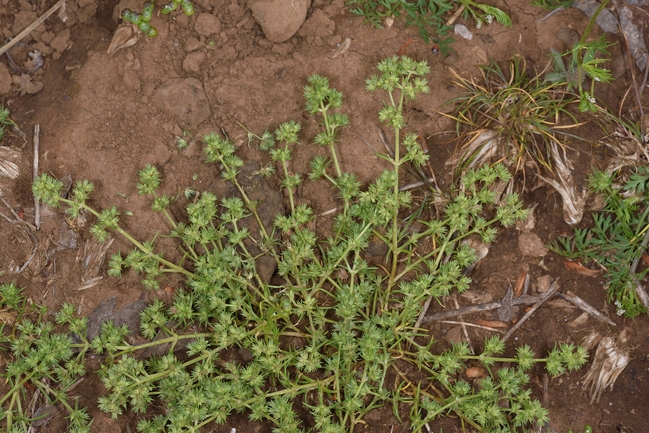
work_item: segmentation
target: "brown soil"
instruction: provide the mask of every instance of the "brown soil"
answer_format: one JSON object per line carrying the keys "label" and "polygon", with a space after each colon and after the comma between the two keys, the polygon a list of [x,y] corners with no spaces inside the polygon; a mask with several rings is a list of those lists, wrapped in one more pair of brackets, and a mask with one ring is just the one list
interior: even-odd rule
{"label": "brown soil", "polygon": [[[245,0],[197,0],[196,12],[209,12],[221,19],[221,30],[208,37],[197,34],[194,25],[197,16],[153,17],[160,34],[154,39],[142,37],[133,47],[122,49],[110,57],[105,54],[117,25],[112,16],[116,1],[77,0],[68,2],[66,23],[53,15],[22,42],[43,52],[45,65],[33,75],[32,82],[42,81],[44,87],[36,94],[21,94],[17,84],[0,99],[11,111],[12,118],[27,135],[26,142],[10,132],[2,143],[21,152],[20,175],[15,182],[1,180],[1,195],[13,209],[25,209],[25,220],[32,221],[31,168],[34,124],[40,124],[40,170],[61,179],[88,179],[96,185],[91,204],[99,209],[115,205],[133,214],[122,219],[124,228],[139,239],[150,239],[166,224],[163,218],[150,212],[148,201],[136,193],[137,172],[149,163],[159,167],[164,177],[164,193],[181,196],[188,186],[199,191],[214,187],[217,169],[202,162],[198,140],[183,151],[176,150],[175,138],[186,131],[195,138],[213,130],[233,138],[244,160],[266,163],[268,158],[246,145],[246,135],[238,123],[258,133],[292,119],[303,123],[302,144],[295,152],[291,167],[295,173],[307,174],[310,159],[324,150],[308,143],[319,129],[316,120],[304,111],[302,93],[307,77],[316,73],[330,78],[331,85],[345,93],[345,109],[353,126],[342,132],[340,148],[341,165],[367,184],[386,167],[364,140],[380,149],[378,113],[382,95],[366,93],[364,84],[380,60],[397,54],[412,36],[413,42],[404,48],[406,55],[429,63],[431,91],[407,106],[408,128],[426,139],[440,183],[448,185],[448,168],[443,165],[454,148],[446,144],[453,123],[438,113],[453,109],[443,103],[458,95],[447,69],[477,75],[477,65],[493,60],[503,62],[518,54],[539,71],[548,64],[550,50],[566,50],[566,35],[584,30],[588,18],[578,9],[567,9],[541,21],[547,12],[522,0],[498,0],[497,5],[509,13],[514,24],[508,29],[495,24],[473,29],[474,40],[453,43],[454,52],[446,57],[436,53],[398,20],[390,29],[374,29],[347,11],[342,0],[314,0],[308,16],[318,11],[319,18],[281,45],[268,42],[248,11]],[[588,423],[598,432],[647,432],[649,365],[649,321],[646,315],[630,320],[615,316],[614,307],[607,304],[602,280],[567,271],[561,258],[551,253],[541,257],[522,256],[518,246],[520,232],[503,229],[490,252],[475,271],[473,289],[499,300],[524,272],[529,272],[533,290],[538,278],[548,275],[560,282],[563,292],[573,291],[617,322],[615,329],[589,318],[583,325],[573,322],[582,312],[561,300],[539,309],[509,341],[513,344],[529,344],[538,353],[545,353],[557,342],[577,342],[593,329],[612,336],[626,328],[634,351],[632,360],[612,390],[605,392],[599,402],[591,405],[580,383],[585,370],[550,380],[544,393],[542,370],[538,370],[532,388],[550,410],[552,428],[557,432],[580,431]],[[80,291],[82,266],[76,261],[77,251],[90,236],[85,226],[71,232],[62,212],[44,209],[41,230],[35,233],[41,247],[37,259],[20,274],[11,274],[10,268],[24,264],[34,245],[25,232],[0,218],[0,283],[12,281],[25,289],[32,300],[56,311],[64,301],[78,304],[81,314],[88,314],[101,302],[117,295],[118,308],[134,301],[167,295],[147,292],[133,275],[119,280],[107,276],[94,286]],[[535,234],[546,243],[570,228],[562,220],[561,196],[545,186],[522,194],[527,205],[537,204]],[[0,29],[9,38],[54,4],[54,0],[1,0]],[[614,85],[598,88],[598,96],[613,107],[618,107],[632,82],[624,40],[610,35]],[[298,198],[321,213],[335,207],[336,199],[319,182],[306,182]],[[363,432],[407,432],[410,428],[394,419],[390,407],[370,414]],[[133,431],[138,418],[131,414],[114,421],[93,407],[94,432]],[[593,165],[603,165],[603,152],[579,143],[570,154],[582,178]],[[270,426],[249,423],[243,415],[211,431],[270,432]],[[83,404],[91,405],[102,392],[100,384],[88,380],[77,388]],[[159,93],[172,80],[190,85],[172,99]],[[449,419],[431,425],[432,431],[460,431],[458,420]],[[438,340],[453,339],[456,324],[435,325]],[[124,239],[116,238],[108,254],[130,248]],[[468,328],[471,341],[479,345],[486,331]],[[352,41],[348,51],[336,57],[334,53],[347,37]],[[463,320],[494,319],[492,313]],[[196,94],[201,87],[207,98],[201,103]],[[186,111],[174,114],[175,108],[192,103]],[[627,96],[623,112],[634,109]],[[35,431],[58,431],[46,425]]]}

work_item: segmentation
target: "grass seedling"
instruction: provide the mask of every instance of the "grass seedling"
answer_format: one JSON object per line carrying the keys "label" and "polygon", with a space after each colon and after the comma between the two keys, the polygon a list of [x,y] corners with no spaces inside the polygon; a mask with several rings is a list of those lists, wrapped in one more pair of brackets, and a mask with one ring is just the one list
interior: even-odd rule
{"label": "grass seedling", "polygon": [[456,172],[459,173],[469,167],[479,166],[485,162],[502,160],[516,172],[524,169],[526,163],[531,163],[539,170],[544,168],[552,172],[552,143],[563,149],[563,142],[557,135],[566,133],[562,130],[576,125],[565,126],[560,124],[562,116],[577,122],[567,109],[572,100],[561,88],[560,84],[547,81],[539,74],[528,72],[525,60],[517,56],[509,62],[507,70],[503,70],[496,62],[480,67],[481,75],[479,80],[463,77],[453,71],[456,85],[463,91],[463,95],[449,102],[457,104],[457,115],[451,116],[456,122],[458,133],[464,134],[464,143],[456,162]]}
{"label": "grass seedling", "polygon": [[[214,133],[204,137],[207,162],[217,164],[223,179],[235,185],[242,197],[218,197],[202,191],[188,205],[182,222],[172,220],[166,209],[170,202],[159,193],[163,183],[155,166],[146,166],[140,173],[139,192],[151,198],[154,210],[165,213],[184,260],[176,265],[154,252],[154,241],[139,242],[119,228],[118,210],[94,211],[86,203],[93,186],[87,181],[76,182],[72,199],[61,198],[62,184],[48,175],[39,176],[33,187],[34,195],[51,206],[66,205],[72,218],[85,209],[97,219],[90,232],[105,239],[107,230],[124,235],[135,247],[128,255],[113,254],[108,273],[115,277],[130,269],[145,275],[144,286],[155,289],[166,272],[179,272],[186,278],[183,286],[177,288],[171,306],[155,300],[140,315],[140,333],[147,341],[136,346],[125,341],[129,330],[106,322],[94,340],[85,339],[84,319],[74,317],[74,306],[67,306],[56,316],[62,332],[50,325],[17,320],[13,332],[4,331],[4,349],[12,352],[13,360],[3,373],[13,386],[11,394],[0,401],[4,408],[0,418],[12,426],[14,418],[27,425],[24,401],[31,396],[18,391],[23,384],[48,376],[48,389],[70,399],[69,382],[84,374],[82,354],[90,352],[107,357],[98,374],[108,392],[97,401],[100,408],[115,418],[130,410],[140,418],[136,429],[143,433],[170,431],[198,432],[227,422],[232,414],[245,412],[250,420],[266,422],[274,432],[297,433],[302,431],[352,433],[369,411],[388,405],[397,409],[409,405],[412,431],[421,431],[425,423],[451,414],[478,431],[488,432],[540,427],[547,419],[547,412],[526,387],[530,367],[542,362],[553,376],[581,367],[586,359],[585,349],[562,344],[540,359],[525,345],[512,357],[503,357],[504,344],[496,337],[486,339],[481,354],[472,355],[465,343],[438,354],[432,352],[434,337],[416,324],[425,301],[468,289],[470,280],[462,271],[475,261],[475,253],[464,241],[475,236],[487,244],[495,239],[498,226],[510,226],[528,215],[516,194],[506,194],[496,207],[494,185],[512,177],[503,165],[486,166],[464,173],[461,191],[451,195],[439,217],[422,209],[412,216],[410,193],[398,190],[403,163],[422,164],[427,159],[414,134],[401,135],[405,128],[403,105],[426,90],[427,64],[396,56],[378,64],[379,74],[368,79],[367,88],[388,97],[378,117],[394,131],[394,155],[383,156],[391,165],[364,192],[357,188],[336,217],[332,234],[324,239],[314,230],[314,212],[290,191],[301,181],[290,173],[290,155],[299,138],[300,125],[290,121],[280,124],[275,133],[247,134],[269,153],[292,205],[286,215],[277,215],[271,227],[264,227],[237,177],[242,163],[232,142]],[[334,114],[307,97],[307,106],[322,114],[326,144],[336,161],[336,146],[330,146]],[[459,373],[469,363],[486,365],[487,376],[473,386],[461,379]],[[370,263],[367,251],[371,239],[384,243],[389,251],[384,262]],[[273,278],[261,276],[257,265],[262,258],[277,264]],[[353,178],[342,171],[329,179],[345,201],[343,180]],[[419,218],[420,231],[409,231],[405,218]],[[37,337],[43,327],[54,340],[49,346]],[[46,365],[32,362],[32,355],[49,353]],[[159,356],[142,358],[143,349],[161,349]],[[75,419],[84,418],[77,407],[69,404]],[[323,84],[322,77],[311,77],[308,85]],[[257,222],[259,234],[249,229],[248,221]],[[80,335],[81,343],[73,342],[67,334]],[[71,422],[70,431],[86,431]],[[440,391],[430,393],[430,382]],[[261,253],[251,253],[253,243]]]}
{"label": "grass seedling", "polygon": [[649,267],[639,268],[649,241],[649,169],[645,166],[638,168],[621,187],[614,184],[615,175],[595,170],[590,178],[590,186],[593,192],[603,195],[606,204],[603,212],[593,215],[594,227],[590,229],[576,229],[573,236],[560,237],[549,247],[555,252],[566,257],[580,260],[588,265],[592,264],[604,270],[608,296],[615,305],[617,314],[632,318],[647,311],[649,301],[640,283],[649,272]]}

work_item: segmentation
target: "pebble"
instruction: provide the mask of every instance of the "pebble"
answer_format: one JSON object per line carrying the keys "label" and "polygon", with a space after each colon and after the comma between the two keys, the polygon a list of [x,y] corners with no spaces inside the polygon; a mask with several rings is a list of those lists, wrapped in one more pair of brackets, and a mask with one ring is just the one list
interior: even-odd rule
{"label": "pebble", "polygon": [[267,39],[275,43],[281,43],[286,41],[296,34],[306,19],[307,12],[311,4],[311,0],[249,0],[248,6],[255,20],[259,25]]}
{"label": "pebble", "polygon": [[182,67],[185,72],[191,73],[191,72],[195,73],[199,73],[201,64],[205,60],[206,56],[201,50],[197,52],[193,52],[187,55],[183,61]]}
{"label": "pebble", "polygon": [[220,33],[221,29],[221,22],[219,18],[209,13],[200,13],[194,25],[194,29],[199,35],[207,37],[211,35]]}
{"label": "pebble", "polygon": [[55,49],[59,53],[64,51],[69,45],[71,33],[70,29],[66,28],[55,36],[53,40],[51,41],[50,46]]}
{"label": "pebble", "polygon": [[12,79],[8,67],[4,63],[0,63],[0,95],[11,92]]}
{"label": "pebble", "polygon": [[326,16],[326,14],[320,9],[316,9],[308,19],[303,24],[299,31],[300,36],[308,36],[325,37],[333,35],[335,32],[336,26],[334,22]]}
{"label": "pebble", "polygon": [[579,39],[579,34],[575,30],[568,28],[561,28],[556,32],[557,39],[567,46],[572,47]]}

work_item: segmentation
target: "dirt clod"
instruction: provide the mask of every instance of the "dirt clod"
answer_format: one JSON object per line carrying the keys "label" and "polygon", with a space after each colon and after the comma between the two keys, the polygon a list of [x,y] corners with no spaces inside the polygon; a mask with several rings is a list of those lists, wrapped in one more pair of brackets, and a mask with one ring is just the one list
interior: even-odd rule
{"label": "dirt clod", "polygon": [[197,33],[202,36],[208,37],[214,34],[220,33],[221,29],[221,21],[215,16],[209,13],[202,13],[198,15],[194,28]]}
{"label": "dirt clod", "polygon": [[8,67],[1,63],[0,64],[0,95],[10,92],[11,88],[12,80]]}
{"label": "dirt clod", "polygon": [[166,82],[156,90],[153,96],[153,102],[162,110],[177,120],[181,128],[194,130],[211,115],[210,107],[201,82],[197,79],[191,78],[184,79],[180,78],[172,78]]}

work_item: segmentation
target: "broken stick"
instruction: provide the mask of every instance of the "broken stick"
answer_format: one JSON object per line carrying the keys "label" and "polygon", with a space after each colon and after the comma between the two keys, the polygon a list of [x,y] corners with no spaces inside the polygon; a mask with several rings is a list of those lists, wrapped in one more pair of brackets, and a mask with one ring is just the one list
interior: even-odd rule
{"label": "broken stick", "polygon": [[66,0],[60,0],[53,6],[49,10],[21,32],[9,42],[1,47],[0,48],[0,55],[4,54],[7,51],[29,34],[64,4]]}
{"label": "broken stick", "polygon": [[[38,176],[39,166],[39,141],[40,125],[38,124],[34,125],[33,151],[34,152],[33,159],[33,181],[35,182]],[[36,230],[40,230],[40,201],[34,196],[34,221]]]}
{"label": "broken stick", "polygon": [[551,284],[551,285],[548,291],[539,299],[537,303],[532,306],[528,312],[504,335],[501,341],[504,342],[519,328],[520,328],[525,321],[544,303],[555,294],[559,287],[558,282],[556,281]]}
{"label": "broken stick", "polygon": [[[474,305],[453,310],[446,311],[426,316],[423,318],[422,323],[437,321],[459,316],[497,309],[503,307],[503,301],[496,301],[482,304]],[[511,305],[532,304],[538,302],[540,298],[536,296],[523,295],[511,301]]]}
{"label": "broken stick", "polygon": [[616,323],[611,320],[574,293],[568,290],[566,294],[559,293],[558,295],[562,298],[568,301],[584,311],[594,318],[605,323],[607,323],[612,326],[616,326]]}

